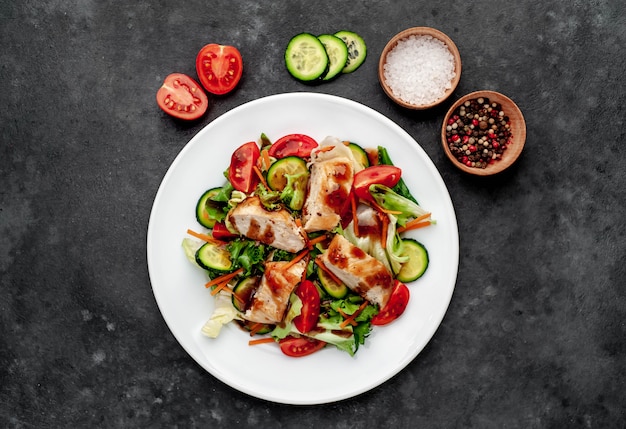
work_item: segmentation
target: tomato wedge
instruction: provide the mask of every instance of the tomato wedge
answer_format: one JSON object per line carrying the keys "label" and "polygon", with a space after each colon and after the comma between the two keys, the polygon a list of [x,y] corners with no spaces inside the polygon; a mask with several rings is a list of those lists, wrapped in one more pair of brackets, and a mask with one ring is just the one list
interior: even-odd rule
{"label": "tomato wedge", "polygon": [[253,169],[257,162],[260,156],[260,150],[256,142],[249,142],[242,145],[234,151],[231,157],[231,163],[229,169],[229,179],[232,185],[235,189],[245,193],[250,193],[258,183],[259,179]]}
{"label": "tomato wedge", "polygon": [[293,323],[300,333],[307,333],[315,327],[317,326],[320,310],[320,296],[317,288],[310,280],[305,280],[300,283],[295,292],[302,302],[301,314],[294,318]]}
{"label": "tomato wedge", "polygon": [[198,83],[190,77],[181,73],[172,73],[165,78],[163,83],[157,92],[156,97],[158,106],[165,112],[174,117],[185,120],[194,120],[200,118],[206,111],[208,107],[208,98]]}
{"label": "tomato wedge", "polygon": [[227,229],[226,225],[222,222],[216,222],[213,227],[212,231],[212,235],[214,239],[221,240],[227,240],[232,239],[238,237],[238,235],[231,232]]}
{"label": "tomato wedge", "polygon": [[290,156],[297,156],[302,158],[309,157],[312,150],[318,146],[317,141],[307,135],[301,134],[288,134],[290,135],[283,136],[270,146],[268,153],[271,156],[278,159]]}
{"label": "tomato wedge", "polygon": [[208,44],[201,49],[196,58],[196,69],[200,82],[207,91],[213,94],[222,95],[227,93],[234,89],[240,80],[243,70],[243,64],[242,57],[238,49],[232,46],[213,44]]}
{"label": "tomato wedge", "polygon": [[372,325],[380,326],[389,324],[403,314],[409,302],[410,295],[408,287],[403,283],[396,281],[396,284],[388,302],[383,309],[381,309],[377,315],[373,317],[371,321]]}
{"label": "tomato wedge", "polygon": [[402,172],[400,168],[390,165],[375,165],[364,169],[355,174],[354,179],[354,190],[357,196],[362,199],[371,201],[373,198],[369,191],[370,186],[374,184],[380,184],[391,188],[399,182]]}
{"label": "tomato wedge", "polygon": [[327,343],[312,338],[288,336],[279,341],[281,351],[286,355],[292,357],[300,357],[309,355],[323,348]]}

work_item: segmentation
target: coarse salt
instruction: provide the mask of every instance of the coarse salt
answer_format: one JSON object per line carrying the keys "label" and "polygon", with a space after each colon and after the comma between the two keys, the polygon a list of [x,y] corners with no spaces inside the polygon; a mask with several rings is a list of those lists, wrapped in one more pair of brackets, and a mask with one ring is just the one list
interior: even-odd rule
{"label": "coarse salt", "polygon": [[450,51],[445,43],[428,35],[412,35],[399,41],[395,47],[388,53],[384,67],[384,75],[385,81],[395,96],[407,103],[415,105],[425,105],[433,103],[440,99],[452,85],[452,80],[456,77],[454,58]]}

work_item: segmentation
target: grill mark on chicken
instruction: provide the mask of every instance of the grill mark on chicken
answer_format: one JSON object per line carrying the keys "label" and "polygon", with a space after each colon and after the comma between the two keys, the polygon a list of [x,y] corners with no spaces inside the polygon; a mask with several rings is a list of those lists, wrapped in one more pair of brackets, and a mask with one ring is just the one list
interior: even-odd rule
{"label": "grill mark on chicken", "polygon": [[320,256],[322,263],[352,290],[369,301],[378,304],[382,308],[388,300],[393,288],[393,278],[391,274],[382,263],[359,248],[340,235],[336,235],[331,242],[326,252]]}

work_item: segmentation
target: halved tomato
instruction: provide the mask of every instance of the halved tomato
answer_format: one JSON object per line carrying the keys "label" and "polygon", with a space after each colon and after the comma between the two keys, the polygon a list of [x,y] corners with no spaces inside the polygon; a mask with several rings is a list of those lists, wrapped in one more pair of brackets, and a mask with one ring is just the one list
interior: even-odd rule
{"label": "halved tomato", "polygon": [[288,336],[279,341],[281,351],[286,355],[292,357],[300,357],[312,354],[313,353],[322,349],[326,344],[325,342],[311,338],[305,337],[298,337]]}
{"label": "halved tomato", "polygon": [[320,311],[320,296],[317,288],[310,280],[305,280],[300,283],[295,292],[302,302],[301,314],[294,318],[293,323],[300,333],[307,333],[315,327],[316,327]]}
{"label": "halved tomato", "polygon": [[157,92],[156,97],[158,106],[164,111],[170,115],[180,119],[189,120],[195,120],[202,116],[206,111],[208,107],[208,98],[198,83],[190,77],[181,73],[172,73],[165,78],[163,83]]}
{"label": "halved tomato", "polygon": [[378,314],[372,318],[371,323],[379,326],[389,324],[403,314],[409,302],[410,294],[408,287],[403,283],[396,281],[396,284],[392,293],[387,303],[384,308],[380,310]]}
{"label": "halved tomato", "polygon": [[229,169],[229,179],[232,185],[235,189],[245,193],[249,193],[255,188],[259,181],[259,178],[254,171],[254,167],[257,163],[260,156],[260,150],[256,142],[252,141],[244,144],[235,150],[231,157],[231,163]]}
{"label": "halved tomato", "polygon": [[232,46],[213,44],[208,44],[201,49],[196,58],[196,69],[200,82],[208,92],[218,95],[226,94],[235,88],[240,80],[243,70],[243,64],[242,57],[238,49]]}
{"label": "halved tomato", "polygon": [[319,146],[316,140],[304,134],[288,134],[290,135],[283,136],[270,146],[268,153],[271,156],[278,159],[290,156],[297,156],[302,158],[309,157],[312,150]]}
{"label": "halved tomato", "polygon": [[372,197],[369,191],[370,186],[373,184],[381,184],[391,188],[399,182],[402,172],[400,168],[390,165],[375,165],[364,169],[355,174],[354,179],[354,191],[358,197],[364,200],[372,200]]}

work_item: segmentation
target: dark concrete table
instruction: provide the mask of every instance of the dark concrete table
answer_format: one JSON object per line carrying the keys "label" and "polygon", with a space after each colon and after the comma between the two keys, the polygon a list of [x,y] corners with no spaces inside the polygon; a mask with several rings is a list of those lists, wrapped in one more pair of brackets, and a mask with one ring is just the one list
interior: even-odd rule
{"label": "dark concrete table", "polygon": [[[0,208],[0,426],[19,428],[52,427],[473,427],[478,428],[625,427],[626,321],[625,124],[626,13],[620,1],[425,2],[267,2],[238,5],[234,2],[168,1],[4,1],[0,2],[1,185]],[[423,352],[400,374],[369,393],[333,405],[297,407],[273,404],[241,394],[212,377],[190,358],[169,332],[153,297],[146,265],[146,231],[152,202],[163,175],[182,147],[205,125],[236,106],[267,95],[294,91],[324,92],[357,101],[383,113],[409,132],[432,158],[448,186],[458,216],[461,258],[455,292],[443,323]],[[437,136],[445,109],[457,97],[480,88],[504,92],[518,103],[528,123],[527,147],[515,167],[499,177],[479,179],[463,175],[443,156]],[[432,26],[449,34],[460,48],[464,66],[460,85],[448,103],[431,111],[415,112],[396,107],[382,92],[376,74],[379,54],[390,37],[411,26]],[[175,71],[195,75],[193,58],[200,47],[209,42],[238,45],[246,67],[238,90],[213,102],[208,114],[195,124],[181,124],[164,115],[155,105],[155,94],[165,75]],[[283,51],[290,36],[303,31],[321,33],[347,29],[361,33],[369,47],[368,59],[358,72],[322,86],[306,87],[290,78],[283,67]]]}

